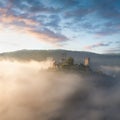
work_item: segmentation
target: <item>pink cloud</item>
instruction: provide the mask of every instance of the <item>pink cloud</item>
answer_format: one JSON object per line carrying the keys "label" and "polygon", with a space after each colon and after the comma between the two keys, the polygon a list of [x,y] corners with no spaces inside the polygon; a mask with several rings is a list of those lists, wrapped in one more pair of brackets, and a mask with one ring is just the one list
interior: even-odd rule
{"label": "pink cloud", "polygon": [[16,21],[21,22],[23,22],[27,25],[34,25],[32,26],[38,25],[38,23],[30,19],[26,19],[24,18],[11,15],[9,15],[3,14],[0,18],[0,22],[4,24],[8,24],[12,23]]}
{"label": "pink cloud", "polygon": [[110,44],[111,43],[106,43],[106,44],[101,42],[99,43],[98,43],[90,45],[83,47],[87,50],[91,50],[98,47],[109,46]]}

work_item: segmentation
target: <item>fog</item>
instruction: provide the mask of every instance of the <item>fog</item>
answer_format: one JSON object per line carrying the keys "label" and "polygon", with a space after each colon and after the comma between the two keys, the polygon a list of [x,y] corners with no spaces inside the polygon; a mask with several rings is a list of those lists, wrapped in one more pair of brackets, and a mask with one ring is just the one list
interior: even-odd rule
{"label": "fog", "polygon": [[32,61],[26,62],[21,62],[14,60],[13,61],[7,60],[2,60],[0,63],[0,120],[75,120],[120,120],[120,98],[119,94],[120,89],[119,82],[114,78],[108,76],[92,74],[88,73],[85,74],[59,71],[47,70],[47,69],[52,67],[54,60],[48,60],[41,62]]}
{"label": "fog", "polygon": [[101,65],[100,67],[101,71],[105,72],[104,73],[117,78],[120,79],[120,66],[113,66],[109,65],[105,66]]}

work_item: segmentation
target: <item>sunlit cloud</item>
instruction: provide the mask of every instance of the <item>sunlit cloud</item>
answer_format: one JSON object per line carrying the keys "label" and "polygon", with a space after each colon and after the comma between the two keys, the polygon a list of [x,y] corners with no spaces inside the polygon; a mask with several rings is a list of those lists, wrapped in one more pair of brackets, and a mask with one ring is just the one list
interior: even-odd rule
{"label": "sunlit cloud", "polygon": [[[10,32],[5,33],[7,36],[7,34],[11,34],[11,32],[14,31],[14,33],[18,32],[18,30],[21,34],[25,34],[25,32],[28,36],[32,36],[36,38],[41,41],[54,44],[55,42],[55,45],[58,41],[58,43],[62,41],[68,40],[68,38],[63,35],[59,33],[56,33],[48,29],[40,30],[39,31],[35,29],[37,28],[35,27],[39,27],[37,26],[41,27],[40,23],[36,22],[35,21],[30,19],[26,19],[21,17],[10,15],[2,14],[0,20],[1,24],[0,25],[1,33],[3,30],[1,29],[5,29],[5,27],[6,25],[8,30],[9,28],[13,30]],[[20,23],[24,23],[22,27]],[[3,12],[1,8],[1,10],[3,13],[4,11],[3,9]],[[17,22],[18,24],[16,25],[15,23]],[[3,36],[2,38],[4,39]]]}
{"label": "sunlit cloud", "polygon": [[38,25],[38,23],[32,20],[23,18],[22,17],[12,16],[14,15],[9,15],[7,16],[6,14],[2,14],[4,15],[1,15],[0,22],[3,24],[15,24],[13,23],[17,21],[18,22],[22,22],[26,25],[30,26],[34,26]]}
{"label": "sunlit cloud", "polygon": [[[69,46],[69,48],[74,49],[71,45],[71,41],[77,44],[78,48],[75,49],[78,50],[79,48],[83,48],[84,42],[88,40],[86,37],[91,39],[88,39],[91,43],[93,39],[96,43],[100,43],[101,39],[101,38],[109,42],[109,40],[118,40],[113,37],[114,35],[118,35],[120,32],[120,8],[119,4],[120,4],[119,0],[115,2],[113,2],[113,0],[108,1],[110,0],[93,1],[95,0],[88,1],[80,0],[82,1],[76,0],[71,1],[69,0],[58,0],[54,2],[54,0],[33,0],[35,1],[29,0],[22,1],[20,0],[8,0],[4,1],[0,0],[0,25],[7,29],[11,29],[18,32],[18,31],[22,34],[27,34],[25,35],[31,36],[38,40],[38,41],[43,42],[47,45],[47,44],[56,45],[63,45],[62,47],[66,48],[65,47],[64,45]],[[90,43],[86,44],[88,50],[95,48],[96,46],[100,46],[104,49],[102,46],[106,46],[104,45],[96,45],[92,47],[88,47]],[[72,39],[72,36],[75,36],[74,39]],[[84,33],[84,36],[82,36],[82,33]],[[107,39],[105,38],[111,36]],[[27,39],[24,40],[27,41]],[[79,42],[78,44],[76,43]]]}
{"label": "sunlit cloud", "polygon": [[100,42],[101,43],[98,43],[90,45],[83,47],[87,50],[91,50],[99,47],[108,47],[111,43],[112,42],[108,43],[104,43]]}

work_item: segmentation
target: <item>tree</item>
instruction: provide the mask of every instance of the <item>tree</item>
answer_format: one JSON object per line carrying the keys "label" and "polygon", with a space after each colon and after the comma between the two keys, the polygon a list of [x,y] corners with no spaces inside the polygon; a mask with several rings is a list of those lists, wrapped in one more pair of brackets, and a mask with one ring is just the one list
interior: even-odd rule
{"label": "tree", "polygon": [[71,65],[69,66],[74,65],[74,59],[72,57],[68,57],[70,58],[66,59],[66,61],[65,61],[67,65]]}

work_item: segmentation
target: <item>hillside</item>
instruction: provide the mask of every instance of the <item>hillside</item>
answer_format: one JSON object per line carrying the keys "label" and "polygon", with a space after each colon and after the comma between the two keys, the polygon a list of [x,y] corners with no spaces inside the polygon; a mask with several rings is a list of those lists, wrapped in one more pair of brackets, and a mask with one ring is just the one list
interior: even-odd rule
{"label": "hillside", "polygon": [[109,64],[114,65],[119,65],[120,67],[120,61],[119,63],[120,57],[120,55],[116,55],[104,54],[99,54],[87,52],[79,51],[81,52],[76,51],[72,51],[60,50],[22,50],[13,52],[1,53],[0,55],[0,59],[4,59],[2,58],[9,59],[15,59],[23,61],[32,60],[34,60],[39,61],[44,60],[50,57],[51,57],[58,61],[59,60],[65,56],[67,57],[71,57],[70,56],[74,58],[76,63],[83,62],[84,58],[86,57],[90,57],[91,61],[91,64],[100,65],[98,64],[111,65]]}

